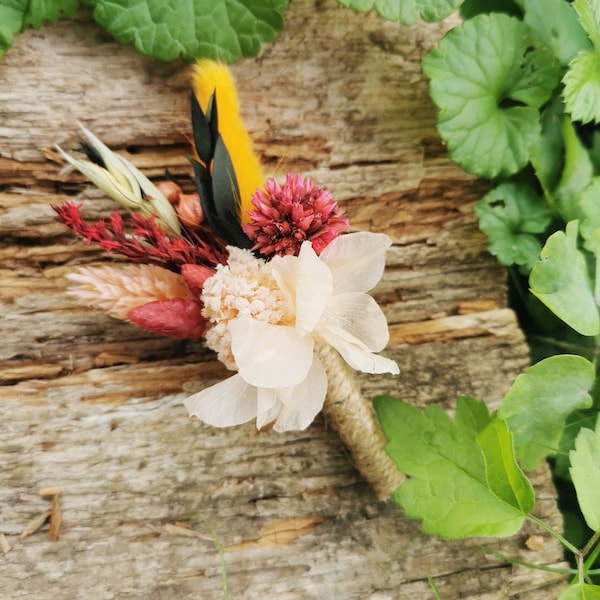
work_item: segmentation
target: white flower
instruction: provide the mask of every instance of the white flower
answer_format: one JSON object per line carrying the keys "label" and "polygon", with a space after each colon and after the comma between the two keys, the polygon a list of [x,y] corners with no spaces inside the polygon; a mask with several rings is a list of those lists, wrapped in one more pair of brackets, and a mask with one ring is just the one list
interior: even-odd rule
{"label": "white flower", "polygon": [[370,373],[400,372],[395,362],[375,354],[386,346],[389,336],[386,318],[374,299],[366,293],[380,280],[385,264],[385,253],[391,242],[386,235],[363,232],[340,236],[334,240],[317,256],[309,242],[304,242],[298,256],[275,257],[269,262],[254,258],[251,252],[230,248],[230,261],[205,283],[202,299],[205,306],[204,316],[210,320],[207,342],[217,352],[224,363],[238,371],[235,375],[186,399],[185,403],[190,413],[211,425],[221,427],[236,425],[256,418],[258,429],[270,423],[279,431],[306,428],[321,409],[327,392],[327,376],[321,362],[314,354],[314,342],[324,342],[334,347],[352,368]]}

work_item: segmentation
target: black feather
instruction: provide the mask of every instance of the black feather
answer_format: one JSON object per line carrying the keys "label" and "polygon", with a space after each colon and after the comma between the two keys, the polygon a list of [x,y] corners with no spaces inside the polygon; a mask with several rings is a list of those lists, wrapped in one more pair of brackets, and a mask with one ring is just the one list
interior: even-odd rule
{"label": "black feather", "polygon": [[202,110],[193,92],[191,107],[192,115],[193,140],[200,162],[194,158],[188,157],[193,167],[196,186],[200,197],[201,206],[207,223],[214,233],[230,244],[242,248],[251,248],[252,243],[243,231],[240,222],[240,200],[239,187],[230,155],[218,131],[218,112],[216,95],[213,93],[209,101],[206,114]]}

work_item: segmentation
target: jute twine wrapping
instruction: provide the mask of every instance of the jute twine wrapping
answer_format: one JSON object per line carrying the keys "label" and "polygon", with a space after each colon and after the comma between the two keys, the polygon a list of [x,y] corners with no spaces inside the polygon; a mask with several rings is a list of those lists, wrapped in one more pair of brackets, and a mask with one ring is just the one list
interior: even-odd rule
{"label": "jute twine wrapping", "polygon": [[371,484],[379,500],[387,499],[405,479],[385,451],[386,438],[381,430],[372,404],[363,396],[353,372],[335,349],[325,344],[316,344],[315,351],[327,373],[329,386],[323,409],[327,422],[333,426],[348,449],[354,464],[361,474]]}

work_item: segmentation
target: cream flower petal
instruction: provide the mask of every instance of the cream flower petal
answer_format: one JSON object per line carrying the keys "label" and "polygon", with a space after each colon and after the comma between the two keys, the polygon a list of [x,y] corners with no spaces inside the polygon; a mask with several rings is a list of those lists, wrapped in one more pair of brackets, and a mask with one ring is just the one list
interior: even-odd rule
{"label": "cream flower petal", "polygon": [[381,278],[385,265],[385,255],[387,250],[391,245],[391,239],[384,234],[377,234],[369,232],[358,232],[339,236],[334,240],[320,253],[320,258],[331,270],[333,274],[334,294],[351,291],[356,292],[365,292],[373,288]]}
{"label": "cream flower petal", "polygon": [[363,293],[348,292],[333,296],[330,303],[325,312],[322,320],[327,326],[342,328],[355,338],[359,340],[372,352],[379,352],[386,346],[389,340],[389,333],[387,320],[377,302],[370,296]]}
{"label": "cream flower petal", "polygon": [[282,408],[282,404],[278,398],[277,388],[257,388],[257,410],[256,425],[257,429],[260,429],[272,422],[277,418]]}
{"label": "cream flower petal", "polygon": [[278,391],[278,396],[283,406],[274,426],[275,431],[304,430],[309,426],[322,408],[327,390],[327,377],[324,367],[318,358],[314,357],[309,373],[306,379],[298,385],[291,388],[286,388]]}
{"label": "cream flower petal", "polygon": [[227,427],[241,424],[251,420],[257,415],[257,390],[242,379],[241,375],[237,374],[229,378],[199,392],[185,399],[184,403],[191,417],[195,416],[207,424],[217,427]]}
{"label": "cream flower petal", "polygon": [[301,336],[293,327],[274,325],[248,317],[240,317],[230,322],[232,352],[240,375],[247,382],[258,387],[276,388],[294,386],[306,378],[312,362],[314,342],[310,336]]}
{"label": "cream flower petal", "polygon": [[325,341],[335,348],[349,365],[353,368],[360,371],[373,374],[380,373],[386,373],[399,374],[399,368],[395,361],[386,358],[373,353],[359,340],[343,329],[338,327],[323,326],[319,329],[319,333]]}
{"label": "cream flower petal", "polygon": [[296,309],[296,329],[304,335],[312,332],[324,311],[333,292],[333,277],[330,269],[319,258],[314,251],[310,242],[303,242],[299,254],[295,289]]}

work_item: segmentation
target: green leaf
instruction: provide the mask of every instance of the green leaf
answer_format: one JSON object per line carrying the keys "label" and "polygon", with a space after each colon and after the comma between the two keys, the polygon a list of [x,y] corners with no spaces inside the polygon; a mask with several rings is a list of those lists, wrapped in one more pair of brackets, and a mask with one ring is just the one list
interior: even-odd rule
{"label": "green leaf", "polygon": [[535,37],[544,45],[550,48],[555,56],[563,65],[567,65],[580,50],[591,50],[592,46],[585,31],[578,20],[576,12],[569,3],[564,0],[525,0],[524,5],[525,9],[524,22],[533,32]]}
{"label": "green leaf", "polygon": [[596,254],[600,253],[600,177],[595,177],[587,188],[581,194],[579,200],[579,205],[583,218],[580,227],[580,233],[584,241],[584,247],[591,252]]}
{"label": "green leaf", "polygon": [[592,181],[594,167],[588,152],[582,143],[571,121],[565,117],[562,124],[562,130],[565,149],[563,170],[557,186],[552,195],[556,210],[565,221],[569,221],[579,218],[579,197],[581,193]]}
{"label": "green leaf", "polygon": [[598,494],[598,484],[600,480],[600,418],[597,419],[595,431],[584,428],[579,432],[575,442],[575,449],[569,453],[571,465],[570,474],[575,488],[580,509],[588,526],[595,532],[600,531],[600,494]]}
{"label": "green leaf", "polygon": [[600,48],[600,6],[596,0],[574,0],[573,7],[577,13],[582,26],[588,35],[593,44],[596,49]]}
{"label": "green leaf", "polygon": [[531,292],[561,319],[581,335],[592,336],[600,333],[600,320],[584,255],[577,249],[577,238],[578,224],[576,220],[567,224],[566,232],[558,231],[549,237],[541,253],[541,260],[533,267],[529,280]]}
{"label": "green leaf", "polygon": [[373,9],[382,18],[405,25],[413,25],[421,15],[423,20],[430,22],[438,22],[451,14],[461,4],[462,0],[337,0],[340,4],[361,13],[365,13]]}
{"label": "green leaf", "polygon": [[595,374],[593,365],[583,357],[572,355],[560,355],[548,358],[529,368],[527,372],[518,376],[498,411],[498,416],[506,422],[513,436],[515,453],[525,471],[533,469],[548,455],[556,452],[568,417],[574,410],[591,406],[592,400],[589,392],[594,382]]}
{"label": "green leaf", "polygon": [[562,128],[564,117],[564,108],[560,97],[556,96],[543,110],[541,120],[542,132],[532,150],[530,159],[536,175],[548,200],[552,200],[551,192],[555,189],[563,169],[564,139]]}
{"label": "green leaf", "polygon": [[410,405],[389,397],[379,397],[374,400],[377,413],[388,442],[385,449],[401,471],[411,477],[398,488],[392,497],[409,517],[421,519],[424,533],[450,538],[460,538],[474,536],[503,536],[515,533],[534,504],[533,490],[514,460],[511,436],[504,424],[490,417],[485,404],[471,398],[459,398],[454,422],[437,406],[431,405],[422,413]]}
{"label": "green leaf", "polygon": [[73,13],[78,4],[78,0],[0,0],[0,59],[12,44],[14,38],[14,34],[24,30],[29,25],[38,28],[46,21],[53,23],[58,19],[61,13],[69,15]]}
{"label": "green leaf", "polygon": [[514,174],[527,164],[533,147],[540,135],[539,108],[547,102],[559,81],[560,73],[559,64],[547,49],[535,46],[530,38],[528,29],[521,21],[503,14],[480,15],[449,31],[423,62],[423,70],[430,79],[431,97],[440,110],[438,120],[438,131],[447,145],[450,157],[468,171],[489,178]]}
{"label": "green leaf", "polygon": [[563,434],[560,441],[553,471],[554,475],[568,481],[570,480],[570,469],[569,454],[575,447],[575,441],[579,431],[583,428],[594,429],[598,415],[598,411],[592,407],[586,410],[576,410],[567,417]]}
{"label": "green leaf", "polygon": [[497,257],[501,264],[508,265],[515,264],[526,267],[529,271],[539,258],[542,245],[536,234],[543,233],[550,223],[552,216],[543,199],[525,184],[513,182],[504,182],[488,193],[475,207],[475,213],[479,219],[480,229],[489,237],[489,251]]}
{"label": "green leaf", "polygon": [[559,597],[558,600],[600,600],[600,586],[583,583],[577,583],[566,588]]}
{"label": "green leaf", "polygon": [[571,116],[572,120],[584,123],[592,122],[596,123],[600,122],[600,57],[599,53],[580,52],[570,64],[567,72],[563,78],[564,89],[563,94],[566,110]]}
{"label": "green leaf", "polygon": [[564,88],[563,93],[567,112],[571,114],[572,120],[586,123],[592,121],[596,123],[600,122],[600,6],[597,1],[583,0],[575,0],[572,5],[579,17],[580,22],[592,43],[595,51],[582,51],[571,62],[568,70],[563,79]]}
{"label": "green leaf", "polygon": [[465,0],[460,7],[460,15],[465,20],[472,18],[478,14],[494,12],[501,12],[518,17],[522,17],[522,11],[518,3],[511,0]]}
{"label": "green leaf", "polygon": [[233,62],[245,56],[255,56],[259,51],[262,43],[272,41],[283,28],[283,13],[289,0],[196,0],[185,2],[178,0],[95,0],[94,18],[121,43],[133,43],[138,51],[165,61],[173,60],[180,56],[187,61],[203,57]]}

